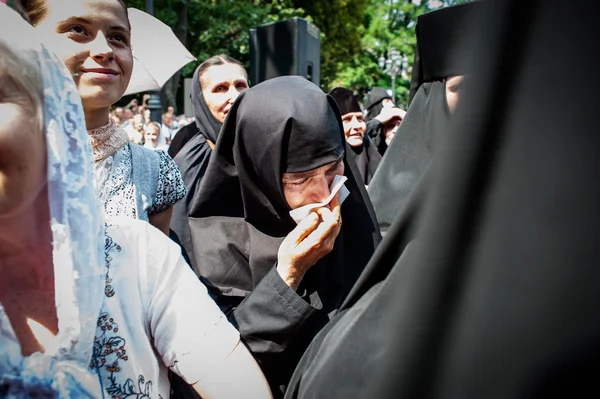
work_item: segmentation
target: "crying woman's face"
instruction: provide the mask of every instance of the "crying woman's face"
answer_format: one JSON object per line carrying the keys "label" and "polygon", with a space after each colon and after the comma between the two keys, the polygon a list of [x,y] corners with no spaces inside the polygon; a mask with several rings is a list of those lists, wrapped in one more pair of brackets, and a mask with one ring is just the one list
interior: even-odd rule
{"label": "crying woman's face", "polygon": [[336,162],[332,162],[318,168],[304,172],[284,173],[282,179],[284,194],[286,200],[289,206],[292,210],[308,204],[323,202],[330,196],[330,187],[336,175],[344,175],[344,168],[343,159]]}

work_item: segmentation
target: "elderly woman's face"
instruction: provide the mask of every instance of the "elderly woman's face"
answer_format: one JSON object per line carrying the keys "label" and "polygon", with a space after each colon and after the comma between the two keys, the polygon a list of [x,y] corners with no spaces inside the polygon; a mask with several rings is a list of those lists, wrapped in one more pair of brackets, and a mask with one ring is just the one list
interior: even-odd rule
{"label": "elderly woman's face", "polygon": [[46,170],[46,142],[40,127],[40,118],[24,92],[11,78],[6,71],[0,70],[0,125],[0,223],[3,223],[1,218],[11,216],[26,208],[39,194],[47,182]]}
{"label": "elderly woman's face", "polygon": [[344,167],[343,160],[338,161],[330,163],[318,168],[304,172],[284,173],[282,178],[284,194],[286,200],[291,209],[295,209],[308,204],[323,202],[330,194],[330,187],[336,175],[344,175]]}
{"label": "elderly woman's face", "polygon": [[360,112],[351,112],[343,115],[342,118],[344,132],[347,143],[351,146],[355,147],[363,145],[364,136],[366,129],[366,124],[364,121],[363,114]]}
{"label": "elderly woman's face", "polygon": [[130,28],[126,11],[118,0],[48,0],[50,10],[48,16],[38,26],[43,32],[48,44],[62,59],[73,76],[78,88],[85,109],[97,109],[110,106],[122,96],[129,84],[133,67],[133,59],[130,43]]}
{"label": "elderly woman's face", "polygon": [[245,72],[238,64],[229,64],[215,65],[210,67],[204,72],[200,78],[203,96],[211,113],[220,123],[224,122],[226,116],[234,102],[240,94],[248,89],[249,87]]}

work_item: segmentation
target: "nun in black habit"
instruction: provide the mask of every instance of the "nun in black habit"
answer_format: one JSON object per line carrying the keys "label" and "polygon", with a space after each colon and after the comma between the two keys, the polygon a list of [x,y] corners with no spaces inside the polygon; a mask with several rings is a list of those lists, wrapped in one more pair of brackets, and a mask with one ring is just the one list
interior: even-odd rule
{"label": "nun in black habit", "polygon": [[[370,202],[354,165],[346,160],[344,134],[336,102],[312,83],[301,77],[287,76],[266,81],[241,94],[230,111],[218,139],[201,187],[193,201],[190,214],[190,227],[197,274],[212,284],[214,298],[240,332],[242,338],[260,364],[276,396],[280,396],[296,364],[313,336],[326,325],[343,301],[381,240]],[[332,251],[314,264],[304,275],[296,290],[285,282],[281,270],[281,243],[293,231],[297,231],[296,224],[290,216],[285,184],[282,180],[284,173],[311,173],[330,164],[343,168],[349,195],[341,207],[342,224]],[[312,176],[296,183],[302,189],[303,181],[311,181]]]}
{"label": "nun in black habit", "polygon": [[182,253],[188,262],[193,265],[193,258],[192,247],[188,224],[188,215],[191,202],[205,174],[212,151],[207,140],[215,143],[222,125],[210,112],[203,95],[198,74],[201,67],[198,67],[193,76],[191,90],[191,96],[195,119],[195,124],[189,124],[177,133],[169,149],[171,155],[179,168],[184,182],[188,190],[188,194],[174,206],[170,226],[170,236],[182,247]]}
{"label": "nun in black habit", "polygon": [[336,87],[329,94],[333,97],[339,108],[340,113],[342,117],[344,134],[346,138],[348,157],[356,164],[364,185],[369,184],[382,158],[366,133],[366,124],[363,118],[362,111],[358,102],[352,92],[342,87]]}
{"label": "nun in black habit", "polygon": [[368,191],[375,209],[381,231],[384,235],[401,208],[405,205],[409,195],[428,166],[438,146],[440,138],[447,134],[450,122],[452,100],[460,88],[460,79],[469,68],[462,54],[467,46],[461,39],[469,25],[466,23],[477,6],[465,7],[450,7],[440,11],[421,15],[416,26],[417,44],[411,82],[410,104],[407,112],[382,160],[380,167],[369,185]]}
{"label": "nun in black habit", "polygon": [[406,113],[407,112],[395,106],[391,97],[385,88],[377,87],[372,89],[368,96],[365,104],[366,116],[366,134],[371,140],[375,146],[379,154],[383,156],[396,132]]}
{"label": "nun in black habit", "polygon": [[600,89],[597,79],[558,79],[565,67],[556,61],[556,47],[563,50],[573,76],[595,76],[600,67],[599,58],[584,57],[597,43],[600,31],[593,5],[586,6],[579,2],[509,0],[482,3],[483,23],[469,35],[477,44],[471,60],[478,60],[477,67],[461,95],[453,125],[432,162],[334,320],[315,338],[294,374],[285,398],[538,398],[599,397],[600,349],[600,246],[599,186],[598,181],[600,137],[597,131],[595,98]]}
{"label": "nun in black habit", "polygon": [[381,112],[386,104],[383,103],[389,101],[393,107],[393,101],[391,97],[388,93],[386,89],[381,87],[374,87],[368,95],[367,100],[365,104],[365,109],[367,112],[366,117],[366,121],[368,122],[376,118]]}

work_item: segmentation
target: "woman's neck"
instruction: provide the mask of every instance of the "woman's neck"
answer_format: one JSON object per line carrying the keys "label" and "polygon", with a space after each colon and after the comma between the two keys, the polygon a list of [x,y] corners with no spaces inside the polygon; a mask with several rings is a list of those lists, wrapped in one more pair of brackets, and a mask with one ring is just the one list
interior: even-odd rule
{"label": "woman's neck", "polygon": [[87,130],[92,130],[101,127],[105,125],[109,122],[109,115],[110,109],[109,107],[97,109],[89,109],[84,107],[84,111],[86,123]]}
{"label": "woman's neck", "polygon": [[50,222],[50,212],[48,204],[48,191],[46,186],[31,204],[20,212],[2,219],[0,223],[0,274],[2,278],[0,284],[1,288],[15,287],[28,288],[42,288],[53,284],[52,234]]}

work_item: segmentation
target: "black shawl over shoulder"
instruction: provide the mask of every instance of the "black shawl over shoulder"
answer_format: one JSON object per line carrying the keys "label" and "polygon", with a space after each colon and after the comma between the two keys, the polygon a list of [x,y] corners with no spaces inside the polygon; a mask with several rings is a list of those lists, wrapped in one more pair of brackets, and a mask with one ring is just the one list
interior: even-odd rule
{"label": "black shawl over shoulder", "polygon": [[445,93],[445,82],[431,82],[422,84],[414,98],[394,138],[387,149],[378,169],[370,183],[368,190],[377,216],[381,231],[385,234],[398,212],[408,199],[409,195],[428,166],[436,149],[436,144],[449,127],[450,116]]}
{"label": "black shawl over shoulder", "polygon": [[411,101],[406,114],[383,158],[376,173],[369,185],[369,194],[373,203],[381,230],[384,235],[391,223],[405,204],[410,193],[429,164],[436,150],[439,139],[446,134],[449,126],[450,114],[446,99],[445,78],[456,75],[464,74],[469,70],[462,55],[466,47],[460,39],[469,25],[467,22],[479,6],[478,2],[465,6],[461,5],[447,8],[440,12],[433,12],[419,16],[417,26],[417,49],[411,84]]}
{"label": "black shawl over shoulder", "polygon": [[369,185],[382,159],[382,157],[374,144],[366,132],[361,146],[353,146],[347,145],[348,153],[349,158],[353,159],[360,174],[363,184]]}
{"label": "black shawl over shoulder", "polygon": [[[596,99],[600,90],[599,80],[589,79],[600,69],[600,60],[583,56],[596,48],[600,31],[594,3],[521,0],[482,3],[483,21],[469,36],[476,44],[473,59],[477,69],[462,93],[451,128],[434,159],[371,260],[337,317],[315,338],[294,374],[286,398],[321,398],[538,398],[599,397],[600,349],[600,246],[600,229],[598,172],[600,165]],[[556,61],[556,48],[562,48],[572,79],[556,79],[564,75],[566,66]]]}
{"label": "black shawl over shoulder", "polygon": [[198,69],[196,69],[192,81],[191,96],[194,109],[195,125],[188,125],[177,134],[169,149],[174,145],[182,147],[173,158],[179,168],[184,182],[188,190],[188,194],[180,201],[174,207],[170,225],[172,238],[180,244],[183,253],[190,264],[194,264],[188,217],[191,203],[205,174],[212,151],[208,144],[207,139],[215,143],[222,125],[211,113],[203,97],[198,75]]}
{"label": "black shawl over shoulder", "polygon": [[[368,185],[372,178],[381,160],[381,156],[370,140],[366,130],[363,142],[360,146],[353,146],[347,145],[348,153],[348,159],[354,161],[361,177],[363,184]],[[329,93],[336,103],[342,116],[349,113],[362,112],[357,99],[351,91],[342,87],[336,87]]]}
{"label": "black shawl over shoulder", "polygon": [[[194,199],[190,214],[190,226],[197,274],[208,280],[216,290],[216,301],[238,328],[244,341],[258,360],[276,394],[281,395],[279,387],[286,384],[296,364],[311,338],[328,322],[329,318],[339,307],[367,263],[380,239],[371,204],[352,164],[346,161],[341,119],[335,101],[316,86],[303,78],[288,76],[266,81],[241,94],[230,111],[217,142],[201,187]],[[280,278],[275,266],[279,244],[296,225],[289,215],[290,208],[283,195],[282,173],[307,171],[344,158],[346,185],[351,193],[342,206],[343,225],[333,251],[308,271],[297,293],[290,289]]]}

